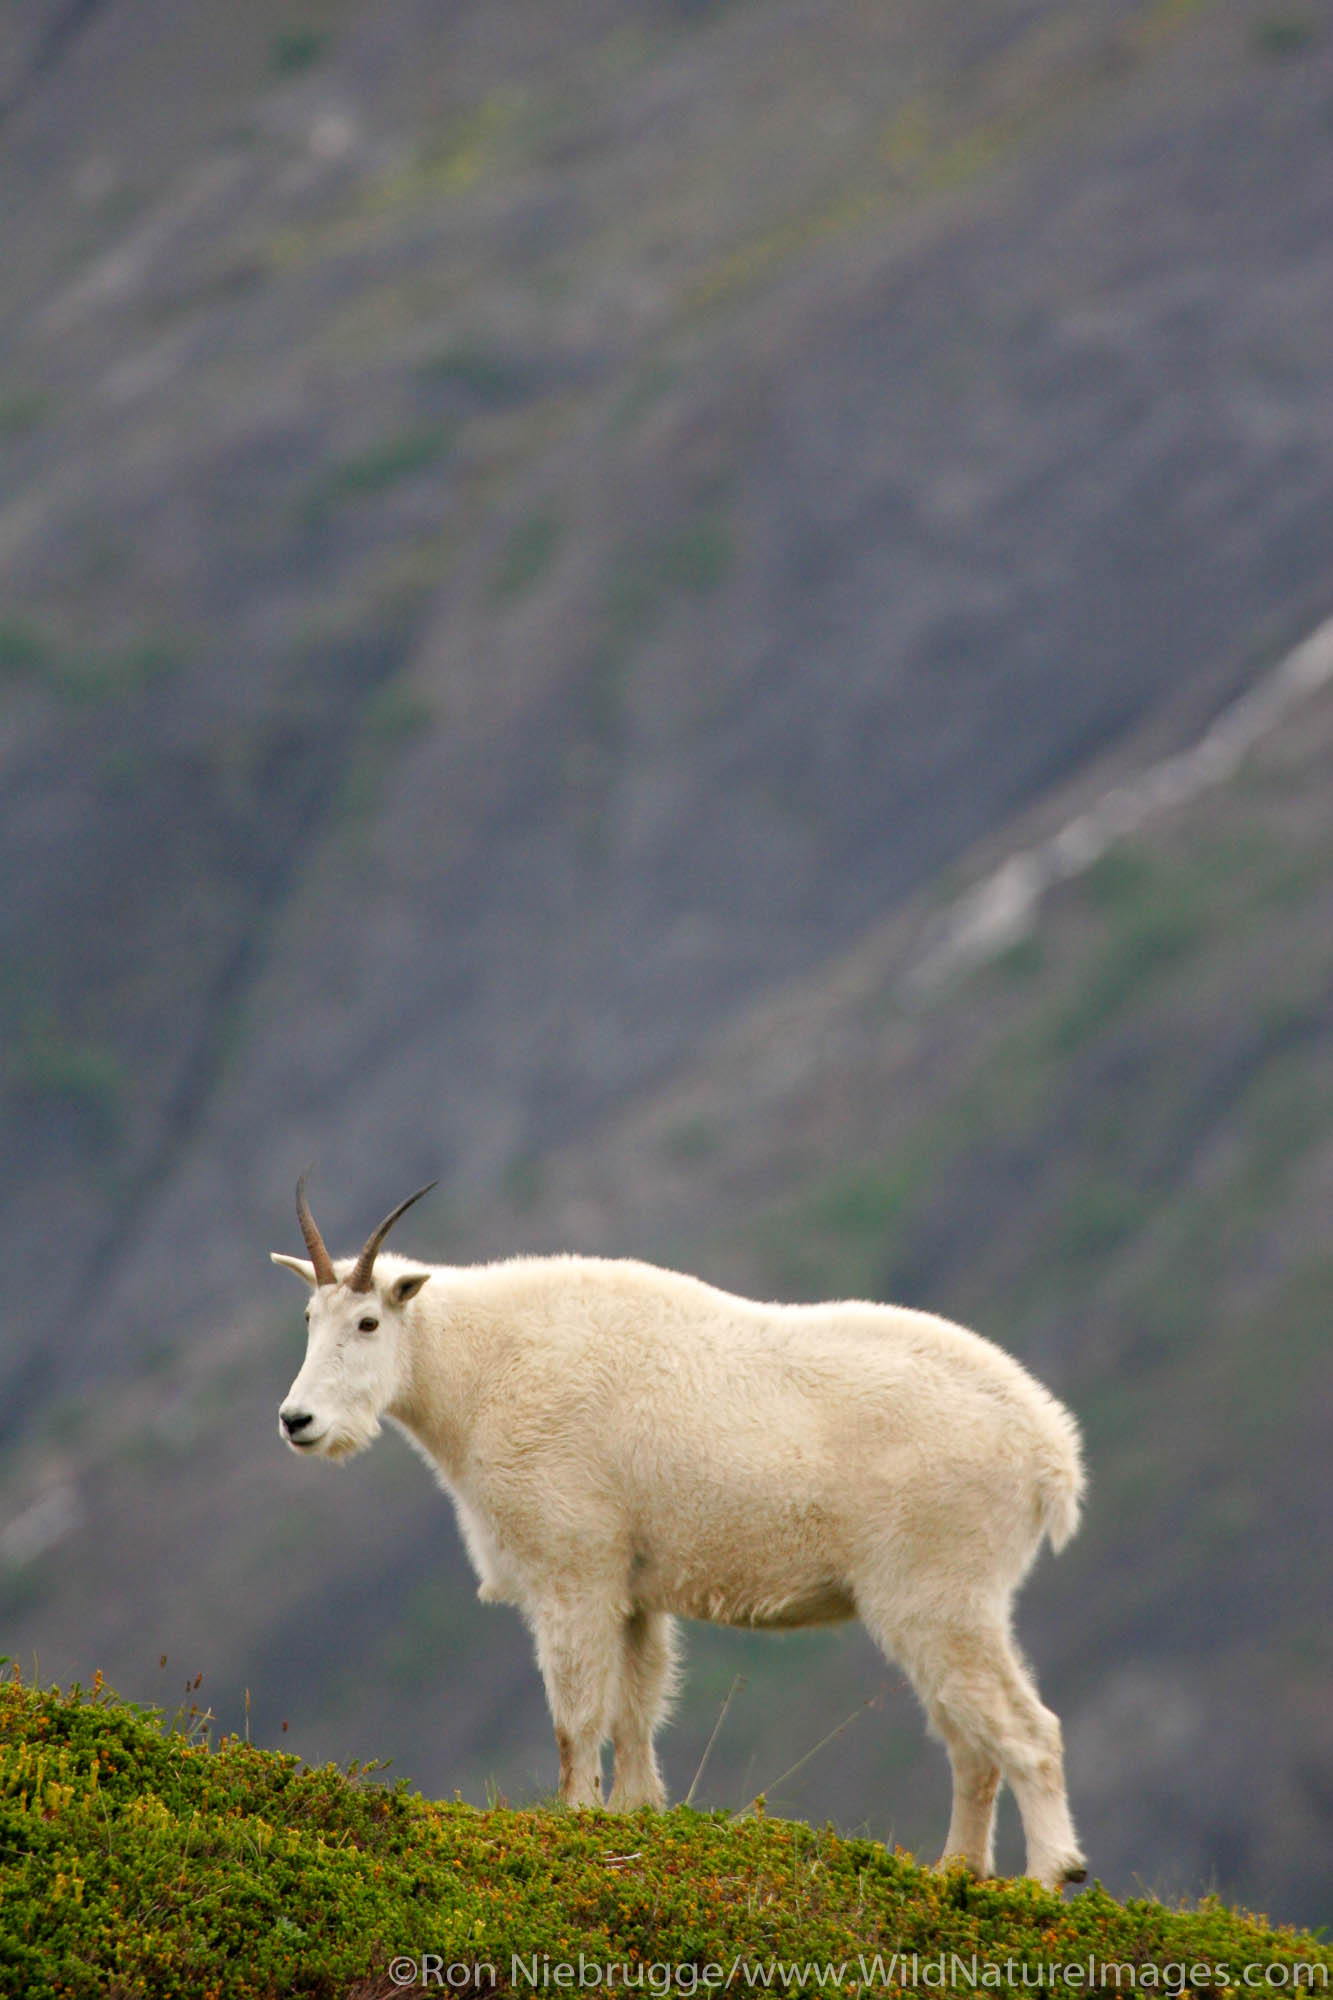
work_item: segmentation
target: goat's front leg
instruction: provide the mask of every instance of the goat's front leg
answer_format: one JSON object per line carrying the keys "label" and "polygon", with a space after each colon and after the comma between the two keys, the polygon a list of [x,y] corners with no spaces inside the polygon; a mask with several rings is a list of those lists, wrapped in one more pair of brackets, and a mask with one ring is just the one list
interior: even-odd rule
{"label": "goat's front leg", "polygon": [[560,1798],[573,1807],[600,1807],[604,1801],[601,1768],[601,1747],[608,1734],[618,1695],[622,1661],[622,1615],[615,1605],[598,1596],[586,1593],[545,1598],[531,1616],[540,1668],[554,1725],[560,1760]]}
{"label": "goat's front leg", "polygon": [[665,1805],[665,1791],[654,1749],[654,1736],[665,1714],[675,1683],[673,1623],[665,1614],[637,1610],[623,1623],[621,1639],[621,1672],[612,1728],[614,1751],[614,1785],[610,1802],[611,1810],[633,1810],[645,1805],[659,1810]]}

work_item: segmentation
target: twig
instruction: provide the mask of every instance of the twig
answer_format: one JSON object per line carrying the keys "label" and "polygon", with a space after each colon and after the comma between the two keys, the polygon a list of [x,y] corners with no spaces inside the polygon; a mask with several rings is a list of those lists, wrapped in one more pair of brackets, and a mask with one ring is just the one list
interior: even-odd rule
{"label": "twig", "polygon": [[692,1805],[704,1769],[732,1700],[738,1691],[746,1685],[746,1677],[738,1674],[734,1679],[724,1701],[700,1760],[684,1802],[687,1807]]}
{"label": "twig", "polygon": [[798,1772],[825,1747],[841,1734],[868,1709],[879,1705],[883,1699],[886,1689],[882,1687],[879,1692],[869,1698],[831,1730],[798,1760],[758,1793],[744,1806],[732,1815],[733,1820],[743,1817],[769,1792]]}

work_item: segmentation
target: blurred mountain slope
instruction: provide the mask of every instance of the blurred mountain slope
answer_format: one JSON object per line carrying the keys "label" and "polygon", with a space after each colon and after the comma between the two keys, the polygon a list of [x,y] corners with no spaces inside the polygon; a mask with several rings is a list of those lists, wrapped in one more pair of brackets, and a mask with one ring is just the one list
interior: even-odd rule
{"label": "blurred mountain slope", "polygon": [[[1323,1103],[1321,785],[1295,734],[1300,826],[1265,822],[1232,908],[1208,864],[1163,853],[1056,915],[1061,960],[932,1018],[905,1067],[850,1069],[807,1114],[823,1044],[778,1033],[792,991],[837,1010],[858,955],[1067,800],[1188,741],[1331,602],[1333,48],[1317,14],[1244,4],[664,4],[168,7],[106,2],[34,13],[5,55],[0,323],[0,992],[6,1169],[0,1236],[12,1267],[40,1271],[3,1343],[12,1642],[73,1673],[91,1648],[132,1694],[163,1650],[285,1712],[301,1693],[312,1747],[440,1674],[449,1720],[399,1739],[423,1783],[469,1771],[546,1772],[546,1725],[514,1631],[473,1611],[439,1504],[405,1459],[301,1486],[270,1440],[295,1330],[261,1255],[291,1240],[290,1184],[312,1154],[327,1234],[351,1241],[403,1189],[444,1169],[436,1255],[559,1242],[675,1257],[752,1287],[901,1290],[1007,1337],[1071,1394],[1144,1396],[1174,1368],[1173,1412],[1224,1337],[1221,1399],[1148,1448],[1126,1413],[1094,1437],[1106,1490],[1151,1492],[1160,1455],[1203,1478],[1253,1392],[1241,1362],[1262,1313],[1298,1330],[1277,1437],[1311,1423]],[[1152,1707],[1192,1597],[1106,1528],[1041,1584],[1058,1702],[1119,1648],[1125,1732],[1153,1712],[1187,1883],[1214,1866],[1236,1894],[1312,1896],[1303,1843],[1327,1831],[1324,1749],[1310,1750],[1311,1581],[1332,1540],[1325,1497],[1296,1506],[1302,1534],[1259,1535],[1293,1501],[1270,1471],[1247,1527],[1246,1600],[1272,1637],[1220,1646],[1214,1691],[1239,1710],[1277,1675],[1282,1718],[1238,1721],[1196,1802],[1180,1771],[1200,1711]],[[1264,1260],[1220,1256],[1232,1210],[1189,1207],[1228,1112],[1275,1062],[1273,1129],[1306,1128],[1295,1180],[1271,1162]],[[1031,1099],[988,1109],[976,1155],[956,1138],[955,1076],[994,1049]],[[1122,1034],[1140,973],[1208,951],[1197,1007]],[[1108,1867],[1131,1871],[1145,1820],[1107,1758],[1087,1782]],[[1128,957],[1057,1034],[1063,980],[1117,923]],[[1188,1549],[1203,1591],[1240,1588],[1181,1500],[1156,1550]],[[742,1091],[730,1034],[781,1055],[768,1099]],[[686,1107],[658,1157],[633,1136],[676,1097]],[[1093,1592],[1103,1635],[1085,1671],[1071,1625]],[[839,1811],[868,1809],[859,1774],[830,1767]],[[1143,1293],[1173,1301],[1179,1329],[1141,1328]],[[470,1678],[450,1663],[455,1629],[485,1651]],[[1283,889],[1287,850],[1309,854],[1308,881]]]}

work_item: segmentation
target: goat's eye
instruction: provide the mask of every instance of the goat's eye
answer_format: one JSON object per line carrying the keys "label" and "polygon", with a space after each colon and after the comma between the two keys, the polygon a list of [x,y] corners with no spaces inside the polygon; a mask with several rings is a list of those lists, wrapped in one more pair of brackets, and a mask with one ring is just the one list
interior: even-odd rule
{"label": "goat's eye", "polygon": [[379,1324],[378,1318],[370,1317],[362,1317],[358,1323],[358,1331],[362,1333],[370,1333],[376,1330]]}

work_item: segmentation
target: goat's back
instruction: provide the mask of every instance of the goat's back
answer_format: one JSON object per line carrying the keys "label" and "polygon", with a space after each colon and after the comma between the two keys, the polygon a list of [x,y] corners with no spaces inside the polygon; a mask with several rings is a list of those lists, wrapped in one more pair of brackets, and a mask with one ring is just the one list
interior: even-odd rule
{"label": "goat's back", "polygon": [[470,1322],[498,1376],[472,1456],[507,1482],[540,1477],[549,1507],[568,1509],[571,1529],[604,1536],[610,1521],[633,1545],[628,1558],[642,1574],[658,1569],[664,1608],[746,1622],[808,1622],[781,1601],[807,1597],[810,1622],[835,1615],[845,1580],[889,1540],[928,1563],[938,1547],[970,1552],[980,1572],[1019,1579],[1046,1532],[1058,1546],[1076,1522],[1082,1477],[1073,1418],[1011,1357],[981,1336],[928,1313],[866,1301],[780,1306],[739,1298],[697,1279],[634,1261],[567,1256],[517,1259],[456,1274],[446,1309]]}

